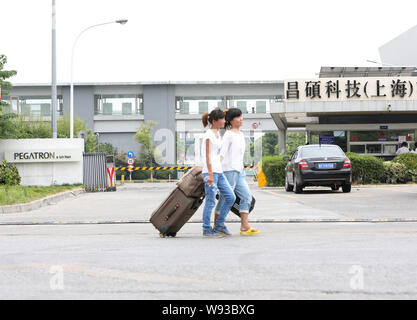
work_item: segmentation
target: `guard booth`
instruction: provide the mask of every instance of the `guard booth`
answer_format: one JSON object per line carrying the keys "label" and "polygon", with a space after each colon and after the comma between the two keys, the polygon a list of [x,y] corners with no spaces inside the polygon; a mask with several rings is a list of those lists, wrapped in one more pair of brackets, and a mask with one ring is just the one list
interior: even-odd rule
{"label": "guard booth", "polygon": [[83,153],[83,180],[84,190],[88,192],[109,191],[116,191],[116,178],[114,156],[109,154],[108,156],[104,153]]}

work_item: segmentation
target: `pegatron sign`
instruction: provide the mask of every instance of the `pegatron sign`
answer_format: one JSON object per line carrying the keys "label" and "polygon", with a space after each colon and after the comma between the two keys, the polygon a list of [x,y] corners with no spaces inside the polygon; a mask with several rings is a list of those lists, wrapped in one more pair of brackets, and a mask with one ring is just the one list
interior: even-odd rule
{"label": "pegatron sign", "polygon": [[5,151],[5,160],[12,163],[19,163],[42,162],[74,162],[82,160],[82,153],[80,150],[72,149],[68,149],[64,150],[21,150]]}
{"label": "pegatron sign", "polygon": [[367,100],[417,100],[417,77],[365,77],[361,78],[326,78],[295,80],[285,80],[285,100],[289,102],[327,101],[344,101]]}

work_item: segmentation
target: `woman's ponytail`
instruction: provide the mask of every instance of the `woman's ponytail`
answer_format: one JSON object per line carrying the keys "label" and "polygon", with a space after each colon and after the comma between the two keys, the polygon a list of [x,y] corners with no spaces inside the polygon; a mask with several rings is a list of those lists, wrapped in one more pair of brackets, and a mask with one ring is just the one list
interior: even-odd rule
{"label": "woman's ponytail", "polygon": [[202,117],[202,122],[204,127],[207,127],[208,125],[208,121],[209,123],[208,119],[209,115],[207,112],[205,112]]}

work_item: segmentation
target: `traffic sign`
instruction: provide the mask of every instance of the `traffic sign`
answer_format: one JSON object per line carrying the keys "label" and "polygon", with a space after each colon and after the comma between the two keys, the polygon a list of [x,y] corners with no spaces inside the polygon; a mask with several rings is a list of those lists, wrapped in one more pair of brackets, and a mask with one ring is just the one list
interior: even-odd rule
{"label": "traffic sign", "polygon": [[134,157],[134,153],[131,151],[130,150],[127,154],[128,159],[129,158],[133,158]]}
{"label": "traffic sign", "polygon": [[127,160],[127,162],[129,165],[133,165],[134,163],[134,159],[130,158]]}

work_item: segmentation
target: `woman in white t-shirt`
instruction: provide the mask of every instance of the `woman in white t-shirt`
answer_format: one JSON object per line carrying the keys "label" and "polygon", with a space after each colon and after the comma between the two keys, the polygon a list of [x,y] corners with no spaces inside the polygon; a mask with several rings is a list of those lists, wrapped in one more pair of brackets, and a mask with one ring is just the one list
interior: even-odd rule
{"label": "woman in white t-shirt", "polygon": [[[252,199],[252,195],[246,181],[246,176],[244,166],[243,164],[246,144],[244,135],[240,130],[243,123],[243,118],[242,111],[237,108],[231,108],[227,110],[226,117],[226,128],[227,130],[223,137],[223,144],[221,154],[223,172],[236,195],[240,198],[239,211],[241,218],[241,235],[254,235],[259,233],[259,231],[251,227],[248,222],[249,211]],[[221,194],[215,212],[215,222],[224,203],[224,198]]]}
{"label": "woman in white t-shirt", "polygon": [[[220,128],[224,128],[225,122],[225,113],[219,109],[215,109],[210,114],[206,113],[202,116],[202,120],[204,127],[210,126],[204,135],[202,149],[202,160],[203,168],[202,173],[205,184],[205,203],[203,213],[203,237],[215,237],[230,236],[231,234],[225,225],[226,216],[230,210],[236,198],[235,195],[223,173],[220,156],[222,141],[219,131]],[[210,225],[210,219],[212,211],[216,204],[216,199],[217,189],[225,200],[219,211],[219,215],[213,229]]]}

